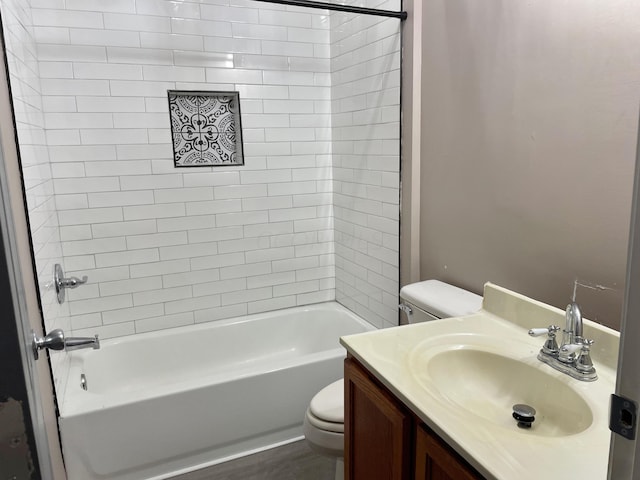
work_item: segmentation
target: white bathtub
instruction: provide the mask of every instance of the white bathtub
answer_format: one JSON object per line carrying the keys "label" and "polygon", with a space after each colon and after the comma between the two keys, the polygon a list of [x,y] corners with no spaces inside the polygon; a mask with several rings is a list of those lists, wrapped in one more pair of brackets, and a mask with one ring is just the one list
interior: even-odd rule
{"label": "white bathtub", "polygon": [[[337,303],[326,303],[233,319],[104,341],[100,350],[73,351],[67,389],[61,402],[60,427],[66,467],[70,480],[116,479],[123,480],[161,479],[301,438],[301,426],[305,410],[311,398],[319,389],[342,376],[345,351],[338,343],[339,336],[372,330],[373,327]],[[81,388],[81,373],[86,377],[87,391]]]}

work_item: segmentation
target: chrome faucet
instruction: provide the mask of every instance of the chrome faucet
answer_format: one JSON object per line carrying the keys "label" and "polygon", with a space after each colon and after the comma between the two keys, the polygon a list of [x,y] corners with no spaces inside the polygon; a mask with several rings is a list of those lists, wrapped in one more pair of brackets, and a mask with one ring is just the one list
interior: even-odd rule
{"label": "chrome faucet", "polygon": [[573,299],[566,307],[566,323],[563,333],[560,348],[555,339],[555,333],[561,329],[553,324],[546,328],[535,328],[528,331],[530,336],[549,335],[537,357],[542,362],[561,372],[565,373],[576,379],[584,381],[594,381],[598,378],[590,356],[590,348],[594,341],[583,338],[583,321],[580,308],[575,299],[575,284],[574,287]]}
{"label": "chrome faucet", "polygon": [[86,348],[100,349],[100,342],[98,336],[90,337],[66,337],[62,329],[53,329],[50,333],[43,337],[38,337],[32,330],[32,350],[35,360],[38,360],[40,350],[47,348],[53,350],[64,350],[68,351]]}

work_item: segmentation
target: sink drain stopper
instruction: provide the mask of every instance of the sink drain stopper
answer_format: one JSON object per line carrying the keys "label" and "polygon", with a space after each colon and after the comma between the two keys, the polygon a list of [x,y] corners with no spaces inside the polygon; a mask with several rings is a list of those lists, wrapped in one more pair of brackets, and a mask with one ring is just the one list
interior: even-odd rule
{"label": "sink drain stopper", "polygon": [[528,405],[524,404],[516,404],[512,407],[513,411],[512,417],[518,422],[517,425],[520,428],[530,428],[535,419],[536,410],[532,407]]}

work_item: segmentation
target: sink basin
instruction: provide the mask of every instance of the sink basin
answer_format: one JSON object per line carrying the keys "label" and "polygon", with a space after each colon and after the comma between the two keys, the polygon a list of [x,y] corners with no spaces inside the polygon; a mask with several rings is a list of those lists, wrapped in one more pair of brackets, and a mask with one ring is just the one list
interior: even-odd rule
{"label": "sink basin", "polygon": [[[455,409],[464,410],[464,414],[471,413],[501,427],[531,435],[558,437],[581,433],[593,423],[593,415],[588,405],[578,393],[568,385],[566,378],[559,378],[555,372],[547,372],[536,364],[532,365],[511,357],[472,346],[459,344],[443,348],[426,350],[420,349],[412,358],[414,376],[422,388],[433,393]],[[534,408],[537,413],[531,429],[520,429],[512,416],[513,404],[525,404]]]}

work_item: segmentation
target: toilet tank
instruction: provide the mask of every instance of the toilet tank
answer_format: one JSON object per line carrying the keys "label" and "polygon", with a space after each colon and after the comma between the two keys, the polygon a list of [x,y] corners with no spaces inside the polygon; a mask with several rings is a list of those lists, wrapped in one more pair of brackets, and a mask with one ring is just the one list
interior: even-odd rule
{"label": "toilet tank", "polygon": [[408,323],[416,323],[450,317],[462,316],[474,313],[482,307],[482,297],[471,292],[437,280],[428,280],[407,285],[402,288],[400,292],[401,303],[399,308],[406,313]]}

